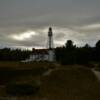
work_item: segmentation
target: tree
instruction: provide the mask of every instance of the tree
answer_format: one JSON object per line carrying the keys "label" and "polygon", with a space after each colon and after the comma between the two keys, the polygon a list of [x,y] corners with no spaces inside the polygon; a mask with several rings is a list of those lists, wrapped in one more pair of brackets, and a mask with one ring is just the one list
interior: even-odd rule
{"label": "tree", "polygon": [[72,48],[73,46],[73,41],[71,40],[67,40],[66,45],[65,43],[66,48]]}
{"label": "tree", "polygon": [[66,44],[65,45],[66,49],[68,50],[72,50],[77,47],[74,45],[73,46],[73,41],[71,40],[67,40]]}
{"label": "tree", "polygon": [[96,61],[100,61],[100,40],[98,40],[96,44],[95,51],[95,57]]}
{"label": "tree", "polygon": [[28,50],[27,50],[13,49],[13,50],[9,48],[2,48],[4,49],[0,49],[0,60],[3,61],[20,61],[25,59],[29,57],[29,55],[33,52]]}
{"label": "tree", "polygon": [[90,48],[89,44],[85,44],[84,48],[88,49],[89,48]]}
{"label": "tree", "polygon": [[99,50],[100,50],[100,40],[98,41],[97,41],[96,45],[96,49]]}

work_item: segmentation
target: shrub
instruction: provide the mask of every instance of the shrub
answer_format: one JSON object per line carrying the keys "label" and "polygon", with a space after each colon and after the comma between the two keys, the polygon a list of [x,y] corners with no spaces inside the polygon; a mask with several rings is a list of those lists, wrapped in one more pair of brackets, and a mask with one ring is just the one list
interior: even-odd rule
{"label": "shrub", "polygon": [[33,85],[24,83],[19,83],[21,84],[16,83],[12,83],[7,85],[6,90],[7,94],[12,95],[27,95],[36,94],[39,90],[40,86],[38,84],[34,83]]}

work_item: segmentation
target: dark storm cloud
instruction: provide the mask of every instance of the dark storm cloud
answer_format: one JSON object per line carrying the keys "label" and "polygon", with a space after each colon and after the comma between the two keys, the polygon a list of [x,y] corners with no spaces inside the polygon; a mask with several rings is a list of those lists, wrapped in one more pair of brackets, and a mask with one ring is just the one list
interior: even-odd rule
{"label": "dark storm cloud", "polygon": [[[91,44],[91,45],[95,44],[95,43],[100,37],[99,32],[100,34],[100,0],[0,0],[0,42],[1,46],[0,47],[6,45],[4,46],[27,47],[44,47],[47,43],[47,36],[48,28],[49,26],[53,26],[54,32],[54,37],[55,41],[54,41],[56,46],[64,44],[66,40],[71,39],[77,44],[79,45],[83,45],[87,42]],[[20,34],[23,34],[30,30],[36,33],[35,35],[30,36],[30,37],[25,34],[25,39],[21,40],[19,40],[11,37],[14,35],[19,36],[22,38]]]}

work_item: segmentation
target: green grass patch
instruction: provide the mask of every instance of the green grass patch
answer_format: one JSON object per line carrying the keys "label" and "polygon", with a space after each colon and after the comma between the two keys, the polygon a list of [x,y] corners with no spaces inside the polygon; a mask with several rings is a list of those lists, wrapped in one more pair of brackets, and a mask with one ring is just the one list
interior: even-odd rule
{"label": "green grass patch", "polygon": [[6,86],[6,92],[8,95],[17,96],[21,96],[26,95],[24,96],[33,95],[35,94],[39,91],[40,87],[34,80],[34,83],[33,84],[25,83],[11,83]]}
{"label": "green grass patch", "polygon": [[40,76],[46,71],[48,70],[46,69],[41,67],[41,68],[36,67],[38,68],[33,68],[29,69],[31,68],[27,69],[21,69],[7,68],[9,67],[5,68],[6,67],[2,68],[4,67],[0,68],[0,85],[3,85],[9,83],[11,81],[16,81],[19,77],[19,80],[22,76],[23,80],[24,80],[28,77],[32,76],[31,77],[33,76],[33,78],[36,76]]}
{"label": "green grass patch", "polygon": [[14,62],[0,62],[0,85],[4,85],[12,81],[15,81],[19,79],[20,80],[26,81],[33,77],[34,78],[36,76],[40,76],[50,68],[55,66],[54,65],[54,64],[49,63],[45,62],[32,62],[28,63]]}

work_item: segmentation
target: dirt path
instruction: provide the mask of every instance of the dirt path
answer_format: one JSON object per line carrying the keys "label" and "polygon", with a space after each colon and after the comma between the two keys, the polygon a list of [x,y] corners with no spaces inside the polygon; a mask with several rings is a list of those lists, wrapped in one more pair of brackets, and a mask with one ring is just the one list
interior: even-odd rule
{"label": "dirt path", "polygon": [[100,71],[96,71],[95,69],[92,69],[92,71],[95,75],[100,82]]}
{"label": "dirt path", "polygon": [[43,74],[42,76],[47,76],[51,74],[54,70],[52,69],[50,69],[44,73]]}

